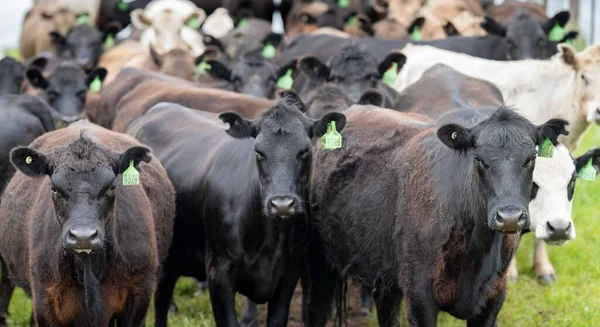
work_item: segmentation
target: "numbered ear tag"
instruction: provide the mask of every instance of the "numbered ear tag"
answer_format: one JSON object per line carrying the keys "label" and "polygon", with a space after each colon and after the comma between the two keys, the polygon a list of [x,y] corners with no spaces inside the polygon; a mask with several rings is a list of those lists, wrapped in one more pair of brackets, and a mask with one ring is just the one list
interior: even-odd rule
{"label": "numbered ear tag", "polygon": [[596,178],[596,174],[597,172],[594,166],[592,165],[593,157],[590,157],[586,165],[582,168],[580,170],[578,174],[578,177],[584,180],[589,181],[594,181]]}
{"label": "numbered ear tag", "polygon": [[420,28],[419,26],[415,26],[413,29],[413,30],[410,35],[411,40],[417,41],[421,41],[422,37],[421,36]]}
{"label": "numbered ear tag", "polygon": [[563,27],[562,27],[557,23],[555,23],[555,24],[548,34],[548,39],[551,41],[558,42],[562,40],[565,36],[565,33]]}
{"label": "numbered ear tag", "polygon": [[271,43],[267,43],[263,49],[262,52],[263,57],[270,59],[276,56],[276,48]]}
{"label": "numbered ear tag", "polygon": [[195,16],[193,16],[189,18],[186,24],[189,27],[193,29],[198,29],[199,25],[199,19]]}
{"label": "numbered ear tag", "polygon": [[125,186],[138,185],[139,183],[139,172],[135,169],[133,160],[130,160],[129,166],[123,173],[123,185]]}
{"label": "numbered ear tag", "polygon": [[277,87],[284,90],[290,90],[292,87],[294,82],[293,79],[292,74],[293,70],[291,68],[286,71],[285,75],[284,75],[277,80]]}
{"label": "numbered ear tag", "polygon": [[87,24],[88,22],[89,17],[88,14],[82,14],[77,17],[77,24]]}
{"label": "numbered ear tag", "polygon": [[207,72],[211,67],[211,65],[207,63],[207,62],[203,60],[197,65],[196,69],[197,73],[201,75],[203,74],[207,74]]}
{"label": "numbered ear tag", "polygon": [[248,25],[248,21],[247,18],[242,18],[238,23],[237,27],[240,28],[246,27]]}
{"label": "numbered ear tag", "polygon": [[398,75],[397,69],[398,65],[398,63],[392,63],[392,64],[388,70],[383,74],[382,78],[382,82],[386,84],[391,86],[394,85],[396,79]]}
{"label": "numbered ear tag", "polygon": [[555,148],[550,139],[546,138],[540,146],[538,156],[544,158],[552,158],[553,156],[554,148]]}
{"label": "numbered ear tag", "polygon": [[32,162],[32,158],[31,156],[27,156],[25,160],[26,164],[31,164]]}
{"label": "numbered ear tag", "polygon": [[342,136],[338,133],[336,129],[336,125],[335,121],[331,121],[328,126],[328,130],[321,138],[321,144],[322,148],[328,150],[332,150],[337,149],[342,147]]}
{"label": "numbered ear tag", "polygon": [[349,0],[338,0],[338,6],[341,8],[348,8],[349,6]]}
{"label": "numbered ear tag", "polygon": [[98,74],[90,84],[89,89],[90,92],[92,92],[96,93],[101,91],[102,86],[102,82]]}
{"label": "numbered ear tag", "polygon": [[104,50],[108,50],[110,48],[114,46],[115,42],[114,37],[112,34],[108,34],[104,42],[103,46]]}
{"label": "numbered ear tag", "polygon": [[129,4],[123,0],[119,0],[117,3],[117,8],[122,12],[126,12],[129,8]]}

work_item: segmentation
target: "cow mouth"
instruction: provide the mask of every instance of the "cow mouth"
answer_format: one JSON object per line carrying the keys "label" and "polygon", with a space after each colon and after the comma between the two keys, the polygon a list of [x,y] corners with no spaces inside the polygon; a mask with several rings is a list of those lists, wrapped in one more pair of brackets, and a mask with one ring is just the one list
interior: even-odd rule
{"label": "cow mouth", "polygon": [[548,239],[544,241],[551,246],[562,246],[566,244],[569,240],[568,239],[556,240]]}
{"label": "cow mouth", "polygon": [[77,253],[78,254],[83,254],[81,253],[89,254],[95,250],[89,249],[74,249],[73,251]]}

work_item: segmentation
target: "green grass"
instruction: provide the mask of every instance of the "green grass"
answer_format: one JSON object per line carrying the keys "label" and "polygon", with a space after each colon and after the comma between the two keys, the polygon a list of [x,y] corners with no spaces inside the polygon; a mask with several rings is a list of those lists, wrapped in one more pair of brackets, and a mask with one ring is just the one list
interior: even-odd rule
{"label": "green grass", "polygon": [[[550,286],[540,286],[531,267],[533,247],[533,237],[526,234],[517,253],[520,277],[518,284],[510,284],[506,301],[500,314],[499,325],[509,327],[547,327],[572,327],[597,326],[600,321],[600,236],[600,216],[600,178],[594,182],[578,181],[574,201],[574,219],[577,230],[577,239],[561,247],[548,247],[552,262],[559,277],[558,281]],[[206,327],[214,325],[208,295],[197,291],[197,286],[190,278],[182,278],[177,285],[175,293],[179,313],[170,315],[170,325],[180,327]],[[11,326],[29,326],[31,303],[21,290],[17,290],[11,302],[9,322]],[[576,156],[595,146],[600,146],[600,128],[594,127],[587,131]],[[441,314],[438,321],[440,327],[464,326],[464,323],[445,314]],[[152,308],[147,319],[147,326],[154,326]],[[377,326],[376,317],[372,317],[370,325]],[[238,301],[238,313],[242,302]]]}

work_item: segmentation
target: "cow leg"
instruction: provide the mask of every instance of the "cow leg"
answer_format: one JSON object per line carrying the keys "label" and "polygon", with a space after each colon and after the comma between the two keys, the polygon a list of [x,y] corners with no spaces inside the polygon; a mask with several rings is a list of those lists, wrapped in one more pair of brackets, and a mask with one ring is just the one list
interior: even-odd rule
{"label": "cow leg", "polygon": [[556,274],[554,269],[549,259],[548,255],[544,241],[535,239],[534,262],[534,269],[540,283],[545,285],[550,284],[556,279]]}
{"label": "cow leg", "polygon": [[222,265],[215,267],[206,267],[209,272],[208,277],[208,281],[209,293],[212,306],[213,314],[215,321],[217,327],[237,327],[239,326],[236,315],[235,308],[235,291],[228,272],[230,270]]}
{"label": "cow leg", "polygon": [[280,283],[272,298],[268,301],[268,311],[267,326],[269,327],[286,326],[288,321],[289,307],[297,284],[300,277],[299,270],[299,266],[297,269],[293,269],[284,275],[283,279]]}
{"label": "cow leg", "polygon": [[439,311],[435,302],[433,301],[430,288],[424,285],[415,282],[407,291],[406,302],[406,310],[408,322],[410,327],[415,327],[417,326],[422,327],[437,326],[437,318]]}
{"label": "cow leg", "polygon": [[491,299],[486,303],[486,307],[477,315],[472,317],[467,320],[467,327],[497,327],[496,320],[504,301],[506,289],[504,287],[495,297]]}
{"label": "cow leg", "polygon": [[8,269],[4,261],[0,256],[0,319],[0,327],[6,326],[6,319],[8,315],[8,309],[11,297],[14,290],[14,286],[8,277]]}
{"label": "cow leg", "polygon": [[168,319],[168,315],[170,307],[173,297],[173,293],[178,277],[173,274],[167,270],[163,270],[163,271],[159,280],[156,292],[154,297],[155,299],[155,327],[167,327]]}
{"label": "cow leg", "polygon": [[327,322],[330,313],[335,290],[336,281],[339,277],[336,273],[330,266],[323,252],[318,236],[315,236],[309,244],[309,253],[308,257],[309,263],[309,283],[308,292],[309,296],[307,305],[306,326],[313,327],[323,327]]}
{"label": "cow leg", "polygon": [[[394,287],[390,289],[385,289],[379,286],[375,291],[375,299],[378,318],[379,325],[383,327],[395,327],[399,326],[399,319],[400,307],[403,297],[402,291],[398,288]],[[363,286],[363,292],[365,289]],[[371,295],[370,291],[368,295]]]}
{"label": "cow leg", "polygon": [[153,282],[149,282],[134,290],[135,293],[129,295],[126,302],[125,310],[117,319],[117,325],[120,327],[143,327],[152,296],[153,287],[152,286]]}
{"label": "cow leg", "polygon": [[241,321],[241,326],[244,327],[258,327],[258,305],[247,298],[245,304],[242,314]]}
{"label": "cow leg", "polygon": [[514,257],[512,258],[507,271],[507,277],[509,281],[514,282],[516,283],[518,280],[518,269],[517,265],[516,256],[512,256]]}
{"label": "cow leg", "polygon": [[374,301],[371,288],[363,286],[362,288],[361,286],[361,315],[366,316],[370,314],[374,304]]}

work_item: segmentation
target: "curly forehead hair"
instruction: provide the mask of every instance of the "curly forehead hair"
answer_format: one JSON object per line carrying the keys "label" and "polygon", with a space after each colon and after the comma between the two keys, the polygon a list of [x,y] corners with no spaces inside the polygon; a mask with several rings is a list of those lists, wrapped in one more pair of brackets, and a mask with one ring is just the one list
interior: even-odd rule
{"label": "curly forehead hair", "polygon": [[62,164],[68,164],[71,169],[75,171],[84,170],[84,166],[90,164],[98,165],[103,164],[111,166],[114,166],[116,157],[114,153],[101,145],[93,141],[92,139],[85,135],[85,130],[81,130],[80,137],[70,144],[57,148],[53,153],[51,157],[52,165],[55,166]]}

